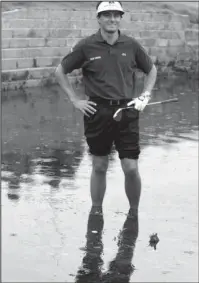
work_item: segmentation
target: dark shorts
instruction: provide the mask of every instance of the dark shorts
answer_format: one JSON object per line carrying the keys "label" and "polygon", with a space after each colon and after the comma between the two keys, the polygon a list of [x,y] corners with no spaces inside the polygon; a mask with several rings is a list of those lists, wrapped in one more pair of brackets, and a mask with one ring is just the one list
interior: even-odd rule
{"label": "dark shorts", "polygon": [[98,105],[94,107],[97,109],[96,113],[88,117],[84,114],[84,130],[87,143],[88,144],[90,153],[96,156],[104,156],[108,155],[111,151],[113,144],[118,152],[120,159],[127,158],[138,159],[140,153],[139,138],[139,111],[132,109],[127,109],[123,111],[121,121],[118,122],[113,119],[113,116],[116,110],[122,106],[110,105],[109,103],[101,101],[95,101]]}

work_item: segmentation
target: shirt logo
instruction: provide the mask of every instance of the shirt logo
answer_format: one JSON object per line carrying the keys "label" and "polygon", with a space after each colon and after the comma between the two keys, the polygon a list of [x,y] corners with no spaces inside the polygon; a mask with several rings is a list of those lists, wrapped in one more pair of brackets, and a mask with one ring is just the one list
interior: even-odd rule
{"label": "shirt logo", "polygon": [[123,53],[120,55],[125,56],[126,56],[126,53]]}
{"label": "shirt logo", "polygon": [[98,57],[91,57],[90,60],[91,61],[99,59],[101,59],[101,56],[96,56]]}

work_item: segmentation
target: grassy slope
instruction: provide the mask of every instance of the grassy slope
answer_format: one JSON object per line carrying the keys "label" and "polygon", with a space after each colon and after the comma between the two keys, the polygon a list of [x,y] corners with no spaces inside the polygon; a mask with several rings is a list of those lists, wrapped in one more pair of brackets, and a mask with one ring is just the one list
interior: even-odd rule
{"label": "grassy slope", "polygon": [[[143,1],[137,2],[133,2],[131,1],[127,2],[123,2],[123,5],[125,9],[130,10],[135,10],[144,9],[155,10],[164,9],[164,10],[176,13],[189,15],[190,17],[190,21],[193,23],[199,23],[198,6],[198,2],[176,2],[174,1],[170,2],[158,1],[160,2],[152,2],[148,1],[142,2]],[[97,1],[95,2],[87,2],[83,1],[77,2],[58,2],[60,1],[54,2],[30,2],[26,1],[28,2],[3,2],[2,5],[2,11],[5,11],[12,10],[17,8],[22,9],[20,8],[31,7],[50,7],[59,9],[62,8],[74,9],[78,8],[79,9],[84,8],[84,9],[88,8],[95,7]]]}

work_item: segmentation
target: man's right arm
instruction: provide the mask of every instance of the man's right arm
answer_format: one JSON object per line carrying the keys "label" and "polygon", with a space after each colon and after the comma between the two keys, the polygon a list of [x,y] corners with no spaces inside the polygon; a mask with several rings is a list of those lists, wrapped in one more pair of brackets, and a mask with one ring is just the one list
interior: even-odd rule
{"label": "man's right arm", "polygon": [[81,68],[84,62],[85,62],[85,58],[82,45],[84,41],[80,41],[74,48],[71,53],[70,53],[63,58],[62,62],[58,66],[55,72],[55,75],[59,83],[65,94],[67,94],[70,100],[73,104],[73,105],[87,116],[89,116],[89,114],[94,114],[96,110],[93,106],[96,105],[94,102],[86,100],[81,100],[76,94],[69,79],[67,74],[72,72],[73,70]]}
{"label": "man's right arm", "polygon": [[64,92],[65,93],[67,94],[70,100],[73,104],[78,100],[78,98],[67,75],[66,73],[65,75],[63,68],[61,64],[59,64],[56,70],[55,75],[57,79],[57,80]]}

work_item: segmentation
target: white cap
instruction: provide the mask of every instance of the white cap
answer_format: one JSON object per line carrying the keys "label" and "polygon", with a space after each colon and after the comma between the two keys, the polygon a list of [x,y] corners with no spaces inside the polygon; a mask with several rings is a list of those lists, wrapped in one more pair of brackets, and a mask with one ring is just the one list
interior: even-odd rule
{"label": "white cap", "polygon": [[100,6],[99,4],[96,14],[97,12],[97,16],[100,12],[109,11],[118,11],[122,13],[123,15],[124,13],[123,9],[120,3],[116,1],[117,2],[113,1],[108,1],[110,2],[104,2],[100,3]]}

